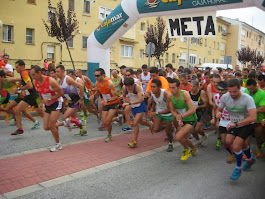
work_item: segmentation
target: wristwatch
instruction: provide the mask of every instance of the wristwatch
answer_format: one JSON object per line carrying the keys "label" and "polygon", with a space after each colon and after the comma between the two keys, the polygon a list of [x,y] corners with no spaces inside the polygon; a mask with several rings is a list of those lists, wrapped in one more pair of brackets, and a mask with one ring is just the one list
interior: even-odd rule
{"label": "wristwatch", "polygon": [[234,122],[234,123],[236,126],[237,128],[238,126],[238,122]]}
{"label": "wristwatch", "polygon": [[129,105],[131,105],[131,102],[129,102]]}

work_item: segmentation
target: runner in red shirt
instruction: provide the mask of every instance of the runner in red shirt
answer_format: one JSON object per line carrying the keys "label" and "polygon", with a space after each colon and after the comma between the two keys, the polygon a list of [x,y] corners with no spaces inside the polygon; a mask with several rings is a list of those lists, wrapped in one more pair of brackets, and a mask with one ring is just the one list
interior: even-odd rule
{"label": "runner in red shirt", "polygon": [[183,90],[189,91],[190,89],[191,84],[188,82],[188,78],[187,74],[184,73],[180,75],[180,81],[181,85],[180,83],[180,89]]}
{"label": "runner in red shirt", "polygon": [[37,66],[33,66],[31,70],[31,75],[34,80],[33,83],[35,85],[36,89],[39,93],[41,101],[41,103],[45,104],[45,108],[44,119],[43,118],[44,124],[44,130],[48,131],[49,130],[51,131],[55,140],[56,144],[56,146],[49,150],[52,152],[58,151],[62,149],[62,145],[59,141],[59,135],[58,130],[56,126],[56,123],[60,115],[60,111],[62,108],[62,101],[63,91],[62,89],[56,81],[52,78],[51,77],[42,75],[41,67]]}

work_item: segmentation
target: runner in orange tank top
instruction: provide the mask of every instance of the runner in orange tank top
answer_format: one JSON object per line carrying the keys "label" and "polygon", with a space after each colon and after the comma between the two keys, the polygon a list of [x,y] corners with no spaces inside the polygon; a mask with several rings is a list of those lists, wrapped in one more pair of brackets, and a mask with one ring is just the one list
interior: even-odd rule
{"label": "runner in orange tank top", "polygon": [[105,72],[103,69],[99,68],[94,71],[94,74],[97,80],[96,84],[97,90],[95,94],[90,96],[90,100],[94,99],[94,96],[97,95],[101,94],[103,98],[102,99],[100,104],[103,106],[102,111],[102,121],[103,125],[108,127],[108,134],[105,140],[105,142],[109,142],[111,141],[112,121],[112,120],[116,113],[119,105],[120,99],[119,99],[117,91],[114,84],[113,83],[110,79],[105,77]]}

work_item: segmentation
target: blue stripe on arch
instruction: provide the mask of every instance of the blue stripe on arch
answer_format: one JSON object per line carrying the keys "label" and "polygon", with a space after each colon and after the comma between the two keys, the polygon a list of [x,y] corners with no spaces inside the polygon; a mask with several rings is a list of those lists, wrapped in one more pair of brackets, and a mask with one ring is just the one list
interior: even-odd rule
{"label": "blue stripe on arch", "polygon": [[96,79],[94,75],[94,71],[99,68],[99,63],[94,63],[88,62],[87,65],[88,76],[93,83],[97,82],[96,81]]}

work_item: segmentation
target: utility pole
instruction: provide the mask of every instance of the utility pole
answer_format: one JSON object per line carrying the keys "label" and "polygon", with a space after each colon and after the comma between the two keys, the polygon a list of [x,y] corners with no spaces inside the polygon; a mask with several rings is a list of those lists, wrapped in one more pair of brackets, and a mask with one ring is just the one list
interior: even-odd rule
{"label": "utility pole", "polygon": [[190,37],[188,37],[188,53],[187,57],[188,55],[187,60],[187,67],[190,68]]}

